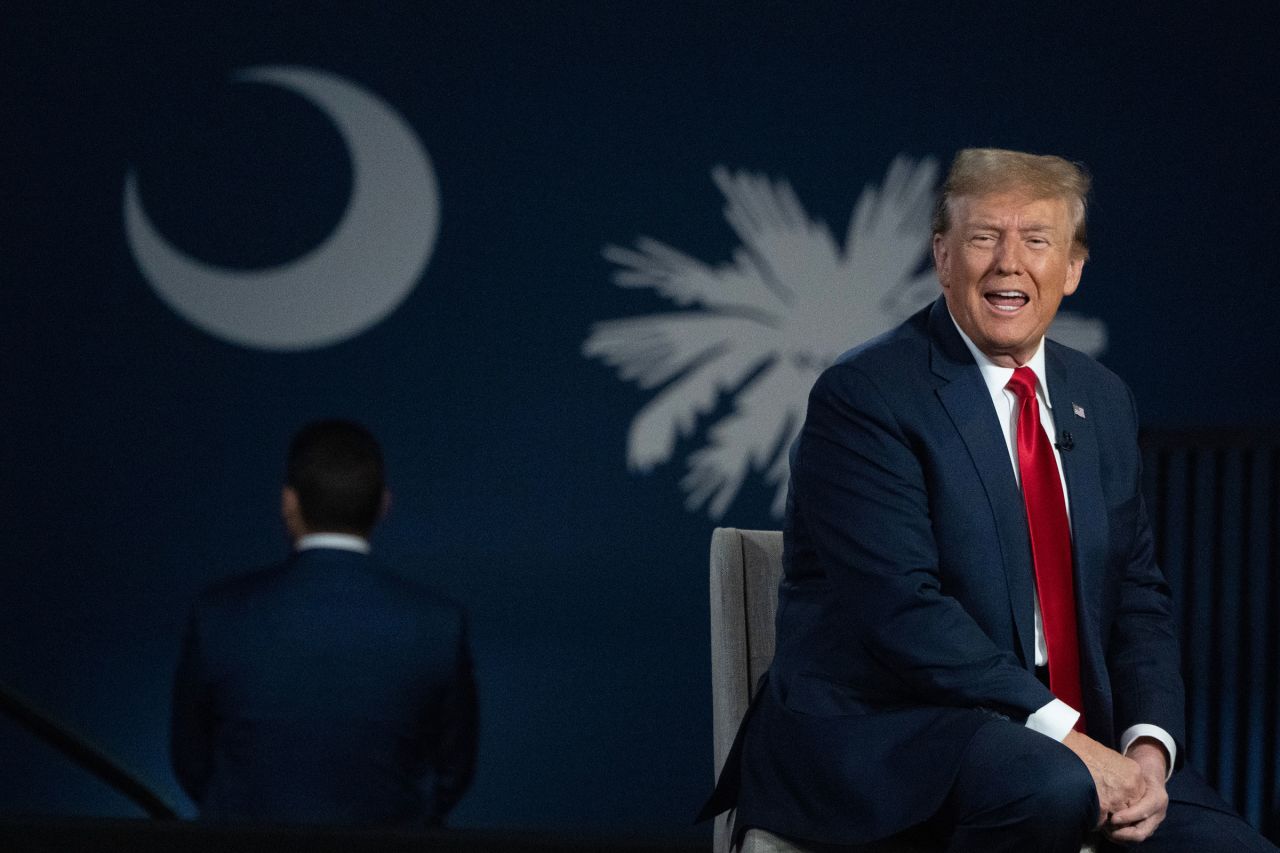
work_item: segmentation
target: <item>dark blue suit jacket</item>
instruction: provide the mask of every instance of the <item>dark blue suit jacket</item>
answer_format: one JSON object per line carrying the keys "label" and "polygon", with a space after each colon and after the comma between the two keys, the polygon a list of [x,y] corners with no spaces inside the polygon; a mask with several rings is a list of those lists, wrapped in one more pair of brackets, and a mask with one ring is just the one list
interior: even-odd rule
{"label": "dark blue suit jacket", "polygon": [[476,752],[477,712],[464,614],[459,607],[379,568],[371,557],[342,550],[317,549],[298,552],[282,564],[228,581],[202,594],[193,610],[176,675],[171,737],[172,759],[177,776],[206,819],[231,821],[397,825],[416,826],[438,823],[469,785]]}
{"label": "dark blue suit jacket", "polygon": [[[834,842],[855,842],[887,836],[933,815],[953,783],[964,744],[994,714],[1020,723],[1054,697],[1034,675],[1033,574],[1024,507],[1003,435],[981,375],[940,300],[893,331],[847,354],[817,380],[793,458],[777,624],[777,655],[742,730],[711,810],[730,804],[737,786],[737,827],[760,826],[785,835]],[[1162,726],[1181,745],[1184,733],[1183,691],[1169,591],[1153,559],[1152,539],[1141,495],[1136,413],[1130,391],[1114,374],[1080,352],[1046,341],[1046,370],[1058,435],[1070,432],[1075,446],[1061,455],[1070,498],[1086,721],[1089,735],[1113,747],[1125,728],[1140,722]]]}

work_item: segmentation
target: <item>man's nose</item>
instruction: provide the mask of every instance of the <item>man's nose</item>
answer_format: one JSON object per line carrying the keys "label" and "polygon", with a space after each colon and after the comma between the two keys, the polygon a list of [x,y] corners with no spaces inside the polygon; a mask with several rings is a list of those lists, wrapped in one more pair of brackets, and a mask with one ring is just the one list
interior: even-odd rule
{"label": "man's nose", "polygon": [[996,244],[994,256],[995,269],[998,274],[1005,275],[1017,275],[1023,273],[1022,243],[1014,236],[1004,234]]}

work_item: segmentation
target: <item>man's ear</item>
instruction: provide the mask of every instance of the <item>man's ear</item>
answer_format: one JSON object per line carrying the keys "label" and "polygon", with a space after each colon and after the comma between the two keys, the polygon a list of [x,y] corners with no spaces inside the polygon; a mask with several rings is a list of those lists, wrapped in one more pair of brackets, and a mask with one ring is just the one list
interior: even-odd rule
{"label": "man's ear", "polygon": [[1085,258],[1080,256],[1074,256],[1069,262],[1067,276],[1063,291],[1064,295],[1072,295],[1077,289],[1082,276],[1083,267],[1085,263]]}
{"label": "man's ear", "polygon": [[281,516],[291,538],[296,539],[305,534],[305,525],[302,516],[298,494],[292,486],[284,485],[281,491]]}
{"label": "man's ear", "polygon": [[949,253],[943,234],[934,233],[932,244],[932,251],[936,276],[944,290],[949,288],[948,280],[949,276]]}

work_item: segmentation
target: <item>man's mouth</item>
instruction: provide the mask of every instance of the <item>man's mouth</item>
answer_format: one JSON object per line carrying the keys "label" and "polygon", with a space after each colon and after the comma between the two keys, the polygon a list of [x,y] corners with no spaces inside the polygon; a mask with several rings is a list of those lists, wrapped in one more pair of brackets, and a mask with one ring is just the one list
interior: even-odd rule
{"label": "man's mouth", "polygon": [[1024,292],[1013,290],[987,292],[983,298],[997,310],[1008,313],[1014,313],[1029,302],[1029,298]]}

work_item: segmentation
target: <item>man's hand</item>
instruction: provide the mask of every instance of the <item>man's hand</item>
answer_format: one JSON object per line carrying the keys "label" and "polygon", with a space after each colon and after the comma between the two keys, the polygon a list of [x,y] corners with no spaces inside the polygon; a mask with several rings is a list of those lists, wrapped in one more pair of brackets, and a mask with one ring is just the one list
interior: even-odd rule
{"label": "man's hand", "polygon": [[[1099,814],[1098,827],[1106,826],[1115,814],[1128,814],[1125,810],[1142,802],[1148,783],[1142,768],[1137,761],[1126,757],[1079,732],[1072,730],[1062,743],[1072,750],[1085,764],[1093,778],[1099,801]],[[1163,771],[1160,788],[1163,794]]]}
{"label": "man's hand", "polygon": [[1166,751],[1154,738],[1142,737],[1132,743],[1126,754],[1139,764],[1145,784],[1144,795],[1126,808],[1112,814],[1106,828],[1107,835],[1115,842],[1125,844],[1136,844],[1150,836],[1164,819],[1168,804],[1165,782],[1168,767]]}

